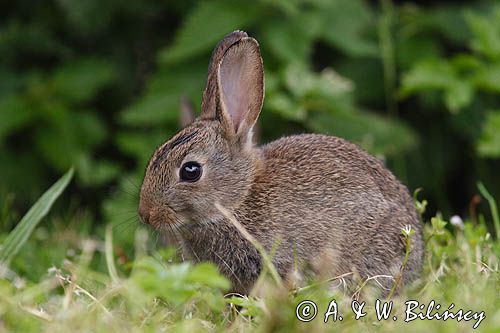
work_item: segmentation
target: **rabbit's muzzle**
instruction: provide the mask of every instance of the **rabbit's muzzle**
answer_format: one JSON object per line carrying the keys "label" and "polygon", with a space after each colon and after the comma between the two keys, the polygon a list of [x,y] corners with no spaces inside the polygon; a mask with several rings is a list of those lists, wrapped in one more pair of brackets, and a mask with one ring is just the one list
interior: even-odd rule
{"label": "rabbit's muzzle", "polygon": [[147,224],[154,228],[158,230],[165,230],[168,224],[176,224],[180,221],[175,211],[167,205],[165,204],[160,205],[152,203],[152,201],[141,197],[138,211],[140,219],[142,223]]}

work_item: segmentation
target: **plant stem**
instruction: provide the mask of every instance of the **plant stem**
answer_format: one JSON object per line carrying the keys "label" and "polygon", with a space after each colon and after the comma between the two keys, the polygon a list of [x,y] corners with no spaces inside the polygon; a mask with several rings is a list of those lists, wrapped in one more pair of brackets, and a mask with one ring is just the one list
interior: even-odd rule
{"label": "plant stem", "polygon": [[406,250],[404,259],[399,272],[395,279],[395,282],[389,293],[388,298],[389,299],[391,299],[395,292],[399,284],[402,277],[403,272],[406,266],[409,259],[410,252],[411,246],[411,236],[410,234],[406,235],[405,233],[406,246]]}

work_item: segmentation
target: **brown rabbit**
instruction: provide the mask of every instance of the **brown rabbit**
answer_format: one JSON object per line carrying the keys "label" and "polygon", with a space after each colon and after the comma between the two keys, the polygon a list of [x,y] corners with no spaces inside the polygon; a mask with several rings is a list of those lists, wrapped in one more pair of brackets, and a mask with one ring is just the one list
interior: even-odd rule
{"label": "brown rabbit", "polygon": [[399,271],[406,253],[402,228],[409,226],[416,232],[411,239],[411,252],[403,273],[403,281],[410,281],[419,276],[423,255],[422,227],[407,189],[379,161],[352,143],[332,136],[310,134],[285,137],[258,148],[252,144],[252,129],[262,108],[264,93],[263,65],[257,41],[241,31],[235,31],[224,38],[215,48],[209,66],[207,84],[203,96],[201,116],[156,150],[147,168],[141,191],[139,211],[142,220],[157,229],[179,236],[184,254],[196,260],[214,262],[232,282],[234,291],[248,293],[262,270],[262,259],[255,248],[217,207],[216,203],[223,207],[268,251],[275,248],[272,261],[281,277],[287,277],[296,265],[332,276],[355,271],[362,277],[381,275],[396,275]]}

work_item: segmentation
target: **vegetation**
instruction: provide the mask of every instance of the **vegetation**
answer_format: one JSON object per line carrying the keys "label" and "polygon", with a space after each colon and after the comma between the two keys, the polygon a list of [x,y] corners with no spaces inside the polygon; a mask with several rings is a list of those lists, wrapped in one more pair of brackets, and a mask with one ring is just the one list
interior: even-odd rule
{"label": "vegetation", "polygon": [[[30,332],[49,331],[125,331],[129,332],[156,331],[300,331],[335,331],[340,328],[346,331],[399,331],[406,328],[416,332],[430,329],[447,332],[478,330],[484,332],[497,332],[500,327],[500,278],[498,273],[500,245],[488,232],[483,215],[474,216],[476,222],[452,220],[452,228],[438,215],[425,226],[426,252],[423,277],[394,296],[392,288],[386,301],[393,301],[394,310],[388,319],[381,321],[376,318],[374,286],[382,276],[360,281],[353,295],[342,287],[342,277],[334,277],[326,281],[310,281],[304,285],[285,285],[273,276],[273,268],[269,261],[253,293],[248,296],[225,293],[230,286],[228,280],[219,274],[215,266],[206,262],[196,265],[180,261],[175,255],[175,249],[165,249],[147,255],[149,233],[142,229],[136,230],[133,259],[114,248],[112,227],[107,227],[104,239],[79,231],[74,222],[64,229],[56,219],[53,224],[59,225],[58,232],[49,233],[46,227],[38,227],[30,241],[26,243],[29,233],[20,241],[16,241],[17,227],[0,247],[0,258],[19,254],[9,267],[6,260],[0,267],[0,329],[8,331]],[[484,316],[458,320],[437,321],[435,315],[443,311],[431,311],[433,317],[405,322],[407,300],[415,300],[426,305],[433,301],[444,309],[469,311]],[[40,220],[33,212],[49,205],[59,196],[72,174],[68,173],[45,193],[20,224],[25,231],[30,225],[32,230]],[[304,300],[312,300],[317,304],[318,314],[312,322],[302,322],[297,319],[297,309]],[[357,319],[350,306],[353,299],[367,302],[364,311],[367,315]],[[333,299],[338,305],[339,316],[324,316]],[[425,211],[426,201],[415,203],[420,212]],[[12,244],[19,244],[20,254],[9,250]],[[406,238],[411,242],[411,230],[403,231]],[[496,204],[492,201],[492,209],[496,210]],[[72,216],[71,221],[80,220]]]}
{"label": "vegetation", "polygon": [[[0,3],[4,18],[0,23],[0,331],[206,331],[245,330],[268,331],[395,331],[406,330],[471,331],[474,321],[417,320],[404,324],[404,302],[413,298],[427,305],[432,299],[446,308],[452,303],[465,310],[485,311],[486,316],[476,331],[493,332],[500,331],[500,280],[499,276],[500,224],[495,199],[500,197],[500,4],[493,0],[422,4],[417,2],[345,0],[211,1],[20,1]],[[266,98],[260,124],[261,143],[295,132],[320,132],[348,138],[382,159],[411,190],[422,188],[415,203],[425,222],[426,256],[422,279],[392,297],[399,320],[375,320],[371,286],[377,280],[360,281],[360,295],[367,298],[367,316],[356,321],[350,308],[351,298],[336,287],[341,278],[325,284],[307,280],[303,289],[283,285],[265,273],[256,294],[243,298],[226,294],[230,284],[211,264],[193,265],[178,258],[173,249],[163,249],[158,235],[138,227],[136,210],[139,187],[145,166],[155,147],[178,130],[179,100],[184,95],[199,106],[211,49],[223,35],[240,28],[259,40],[265,64]],[[321,309],[315,321],[300,323],[295,313],[298,302],[313,299]],[[331,299],[336,299],[345,320],[325,324],[322,317]],[[43,219],[57,198],[48,219]]]}

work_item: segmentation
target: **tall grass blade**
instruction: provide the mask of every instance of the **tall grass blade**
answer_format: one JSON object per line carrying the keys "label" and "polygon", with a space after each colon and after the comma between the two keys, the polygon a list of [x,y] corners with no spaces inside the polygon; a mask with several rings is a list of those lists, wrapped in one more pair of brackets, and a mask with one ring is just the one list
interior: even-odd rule
{"label": "tall grass blade", "polygon": [[118,283],[119,279],[116,267],[114,262],[113,249],[112,227],[109,223],[106,228],[105,237],[105,256],[109,274],[113,282],[114,283]]}
{"label": "tall grass blade", "polygon": [[272,260],[264,248],[245,228],[240,222],[236,220],[233,215],[222,206],[218,203],[215,203],[215,206],[243,236],[246,239],[255,247],[261,256],[263,261],[263,265],[267,268],[272,278],[278,286],[282,286],[283,282],[272,261]]}
{"label": "tall grass blade", "polygon": [[488,201],[490,208],[493,221],[497,238],[499,241],[500,239],[500,220],[496,202],[492,195],[489,193],[485,187],[482,182],[477,182],[477,186],[482,196]]}
{"label": "tall grass blade", "polygon": [[8,265],[13,257],[15,256],[22,247],[38,224],[48,213],[53,204],[67,186],[72,178],[74,171],[72,167],[66,174],[62,177],[45,192],[30,209],[17,225],[10,233],[0,247],[0,263]]}

